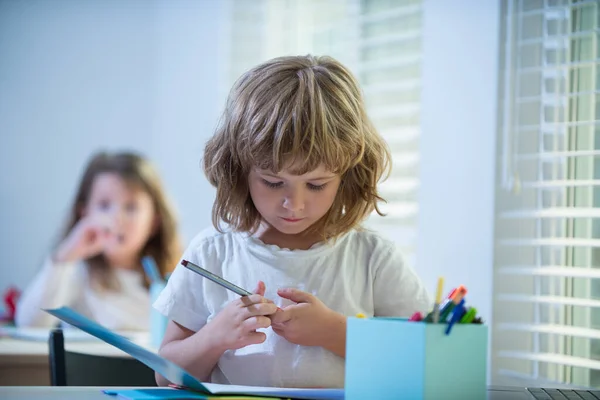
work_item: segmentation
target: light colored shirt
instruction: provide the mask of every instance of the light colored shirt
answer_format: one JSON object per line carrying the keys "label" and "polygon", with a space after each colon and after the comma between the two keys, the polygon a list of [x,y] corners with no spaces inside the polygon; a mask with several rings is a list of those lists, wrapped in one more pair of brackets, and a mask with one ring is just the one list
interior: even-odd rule
{"label": "light colored shirt", "polygon": [[89,271],[85,262],[67,263],[56,264],[48,258],[42,268],[31,283],[23,293],[18,301],[16,315],[16,325],[20,327],[53,327],[60,321],[43,310],[65,306],[69,307],[111,330],[148,330],[150,318],[150,294],[144,285],[143,274],[138,271],[114,268],[114,273],[120,287],[118,291],[103,289],[91,284]]}
{"label": "light colored shirt", "polygon": [[[291,250],[265,244],[256,238],[244,233],[219,233],[211,228],[198,235],[184,253],[184,258],[248,290],[253,290],[261,279],[266,285],[265,296],[283,308],[293,303],[279,297],[276,292],[278,288],[294,287],[315,295],[329,308],[346,316],[362,313],[368,316],[395,316],[408,317],[417,311],[426,312],[431,306],[427,292],[422,283],[412,269],[405,265],[400,253],[394,244],[375,233],[366,231],[352,231],[331,242],[318,243],[308,250]],[[268,338],[264,343],[225,352],[212,372],[211,381],[215,383],[287,387],[323,387],[340,388],[344,386],[344,359],[321,347],[311,347],[292,344],[268,328],[263,330]],[[153,306],[174,321],[191,330],[198,331],[213,318],[237,295],[179,265],[175,270],[166,287]]]}

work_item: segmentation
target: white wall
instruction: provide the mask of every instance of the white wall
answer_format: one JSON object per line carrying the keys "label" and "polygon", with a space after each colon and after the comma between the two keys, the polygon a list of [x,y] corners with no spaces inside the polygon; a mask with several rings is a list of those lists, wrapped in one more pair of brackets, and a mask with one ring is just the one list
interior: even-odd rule
{"label": "white wall", "polygon": [[222,10],[219,1],[151,1],[137,0],[115,1],[29,0],[25,1],[0,1],[0,254],[0,291],[12,283],[23,288],[36,271],[51,246],[62,224],[83,166],[90,154],[100,148],[139,150],[155,161],[178,211],[185,242],[209,223],[213,192],[203,175],[199,163],[204,142],[212,133],[221,104],[217,104],[218,38],[216,34]]}
{"label": "white wall", "polygon": [[[56,0],[0,1],[0,250],[3,256],[0,268],[0,290],[12,283],[23,287],[36,271],[61,224],[85,159],[99,147],[119,148],[132,147],[147,153],[157,164],[178,210],[185,241],[209,223],[213,192],[204,178],[199,163],[204,142],[212,133],[221,105],[217,100],[220,49],[219,34],[222,3],[216,0],[160,1],[129,0],[117,2]],[[424,0],[424,42],[420,210],[418,248],[419,272],[433,292],[438,275],[444,275],[449,286],[464,283],[469,289],[468,301],[477,306],[488,321],[491,317],[494,152],[499,10],[498,1],[456,0]]]}
{"label": "white wall", "polygon": [[446,279],[446,291],[463,283],[468,289],[467,302],[476,307],[487,323],[491,320],[493,243],[494,181],[499,27],[499,0],[490,0],[424,0],[422,122],[421,151],[421,176],[418,247],[418,271],[433,292],[439,275]]}

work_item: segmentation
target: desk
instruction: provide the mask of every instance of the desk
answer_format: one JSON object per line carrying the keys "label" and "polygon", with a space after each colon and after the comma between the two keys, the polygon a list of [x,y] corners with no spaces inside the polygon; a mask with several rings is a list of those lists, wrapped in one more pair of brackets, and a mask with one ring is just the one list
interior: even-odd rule
{"label": "desk", "polygon": [[[49,372],[48,345],[47,341],[20,340],[8,337],[0,337],[0,386],[15,385],[42,386],[50,384]],[[80,353],[119,357],[130,357],[127,353],[99,340],[81,341],[70,341],[66,338],[65,343],[66,350]],[[149,345],[149,334],[145,333],[126,334],[133,342],[153,351],[157,350]]]}
{"label": "desk", "polygon": [[[102,392],[103,388],[93,387],[41,387],[23,386],[21,387],[0,387],[0,399],[7,400],[29,400],[33,399],[50,400],[78,400],[82,399],[99,400],[117,400],[117,397],[106,395]],[[524,393],[516,391],[510,391],[505,388],[488,387],[488,393],[487,400],[526,400],[532,398]],[[171,390],[166,387],[161,390]]]}
{"label": "desk", "polygon": [[20,386],[16,387],[8,386],[0,387],[0,398],[4,400],[23,400],[27,399],[56,400],[82,399],[97,400],[116,400],[116,397],[106,395],[102,392],[102,388],[86,387],[54,387],[32,386]]}

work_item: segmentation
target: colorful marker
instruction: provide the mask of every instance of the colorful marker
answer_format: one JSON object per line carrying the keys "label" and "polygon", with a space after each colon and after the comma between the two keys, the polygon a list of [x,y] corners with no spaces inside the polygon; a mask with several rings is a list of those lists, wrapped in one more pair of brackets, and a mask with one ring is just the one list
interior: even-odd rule
{"label": "colorful marker", "polygon": [[460,323],[462,324],[467,323],[472,323],[475,318],[477,313],[477,309],[473,307],[470,307],[466,313],[463,316],[459,322]]}
{"label": "colorful marker", "polygon": [[[461,295],[463,298],[467,291],[463,284],[457,288],[453,288],[445,300],[438,307],[438,314],[437,321],[445,322],[450,310],[444,316],[443,312],[449,307],[453,307],[452,302],[458,293],[463,295]],[[427,314],[423,321],[430,323],[434,321],[435,305],[434,306],[434,310]],[[438,279],[438,289],[436,295],[436,303],[438,300],[438,298],[441,298],[440,287],[439,289],[440,282]],[[459,298],[456,302],[457,305],[460,300]]]}
{"label": "colorful marker", "polygon": [[440,307],[443,310],[444,306],[454,299],[457,294],[462,294],[463,298],[466,295],[467,291],[464,285],[461,285],[457,288],[453,289],[444,301]]}
{"label": "colorful marker", "polygon": [[452,311],[461,301],[464,297],[467,292],[466,288],[462,285],[453,292],[452,299],[446,301],[442,306],[440,310],[440,321],[445,322]]}
{"label": "colorful marker", "polygon": [[439,322],[440,311],[440,307],[442,295],[444,281],[444,277],[439,277],[438,280],[435,303],[434,302],[433,316],[433,320],[434,324]]}
{"label": "colorful marker", "polygon": [[413,322],[418,322],[423,320],[423,317],[421,313],[419,312],[415,312],[410,318],[408,321]]}
{"label": "colorful marker", "polygon": [[458,322],[465,312],[464,304],[465,302],[465,298],[461,299],[459,304],[455,307],[450,322],[449,322],[445,332],[446,335],[449,335],[452,328],[454,324]]}

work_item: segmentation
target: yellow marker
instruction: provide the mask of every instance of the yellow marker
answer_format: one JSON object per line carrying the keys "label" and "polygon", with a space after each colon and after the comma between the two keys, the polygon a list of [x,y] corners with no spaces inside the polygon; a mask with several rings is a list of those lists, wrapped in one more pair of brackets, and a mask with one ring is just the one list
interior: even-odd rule
{"label": "yellow marker", "polygon": [[440,306],[442,299],[443,286],[444,282],[444,278],[443,277],[439,277],[438,279],[438,283],[437,288],[435,301],[434,308],[433,322],[435,323],[439,323]]}
{"label": "yellow marker", "polygon": [[436,294],[436,303],[440,304],[442,299],[443,287],[444,283],[444,279],[443,277],[439,277],[438,280],[438,282]]}
{"label": "yellow marker", "polygon": [[363,319],[367,317],[363,314],[361,313],[357,313],[359,314],[356,314],[356,318],[359,318]]}

